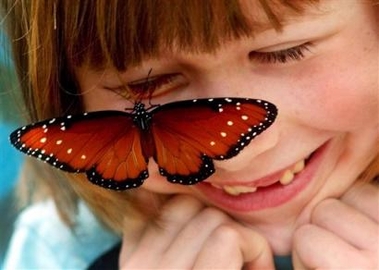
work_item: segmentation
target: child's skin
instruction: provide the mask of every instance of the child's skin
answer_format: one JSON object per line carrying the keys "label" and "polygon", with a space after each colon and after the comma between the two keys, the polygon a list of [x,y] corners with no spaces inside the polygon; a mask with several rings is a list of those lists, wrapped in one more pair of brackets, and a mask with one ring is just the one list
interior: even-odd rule
{"label": "child's skin", "polygon": [[[253,268],[273,267],[272,254],[283,255],[292,253],[295,267],[304,268],[378,268],[378,221],[378,189],[368,184],[354,184],[359,175],[378,152],[378,35],[377,12],[370,1],[358,0],[323,0],[318,8],[309,9],[304,15],[289,19],[280,33],[271,28],[259,33],[253,38],[234,40],[224,44],[215,54],[163,51],[159,58],[144,61],[141,66],[131,68],[120,75],[125,84],[141,81],[132,87],[141,89],[151,68],[150,84],[158,83],[152,104],[171,102],[180,99],[224,96],[261,98],[273,103],[279,108],[279,115],[274,125],[257,138],[239,155],[231,160],[215,162],[216,173],[205,181],[221,186],[245,186],[271,174],[277,181],[288,170],[317,150],[303,171],[295,176],[293,183],[280,190],[266,193],[266,201],[257,192],[247,194],[247,206],[241,202],[241,196],[212,196],[222,192],[214,187],[203,190],[202,185],[186,186],[170,184],[158,174],[154,162],[150,161],[150,177],[138,192],[149,202],[148,192],[171,194],[186,194],[174,197],[163,205],[159,230],[154,224],[125,222],[124,243],[119,264],[125,268],[200,268],[219,267],[240,269],[243,265]],[[76,69],[87,110],[122,109],[132,106],[130,102],[109,90],[121,86],[118,75],[110,68],[100,72],[87,66]],[[285,63],[264,61],[266,53],[292,48],[303,44],[310,44],[297,59],[287,58]],[[166,74],[170,74],[169,82],[162,78]],[[233,202],[226,203],[227,198]]]}

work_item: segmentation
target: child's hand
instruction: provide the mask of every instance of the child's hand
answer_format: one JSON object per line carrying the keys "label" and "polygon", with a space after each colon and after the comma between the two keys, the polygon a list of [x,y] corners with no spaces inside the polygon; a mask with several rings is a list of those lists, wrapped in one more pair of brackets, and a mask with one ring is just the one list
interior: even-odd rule
{"label": "child's hand", "polygon": [[271,251],[265,239],[257,233],[237,223],[220,211],[214,208],[207,207],[194,198],[187,196],[176,196],[167,202],[163,207],[159,223],[162,228],[158,228],[156,224],[142,224],[126,225],[120,257],[120,263],[121,269],[134,269],[138,268],[147,269],[155,268],[166,269],[208,269],[212,268],[235,269],[257,269],[274,269]]}
{"label": "child's hand", "polygon": [[340,200],[334,199],[329,199],[322,202],[314,209],[311,220],[311,224],[305,225],[298,230],[295,234],[294,243],[293,262],[296,269],[313,269],[317,268],[330,269],[379,269],[379,188],[368,183],[354,185]]}

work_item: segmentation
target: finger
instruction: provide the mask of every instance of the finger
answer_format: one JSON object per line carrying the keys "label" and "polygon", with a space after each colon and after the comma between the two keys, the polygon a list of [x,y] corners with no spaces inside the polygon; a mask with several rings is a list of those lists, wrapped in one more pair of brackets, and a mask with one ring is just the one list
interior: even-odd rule
{"label": "finger", "polygon": [[[123,247],[121,255],[123,257],[122,262],[127,262],[128,267],[156,267],[155,263],[161,259],[162,255],[184,225],[196,215],[203,207],[202,203],[190,196],[176,196],[169,200],[162,208],[161,215],[158,222],[149,222],[148,225],[138,231],[134,237],[128,228],[125,228],[125,231],[123,239]],[[124,247],[124,246],[131,246],[128,248]]]}
{"label": "finger", "polygon": [[314,224],[336,234],[345,241],[358,248],[369,250],[378,246],[378,239],[377,235],[378,229],[378,224],[364,214],[363,214],[356,209],[336,199],[329,199],[322,202],[316,206],[312,214],[311,221]]}
{"label": "finger", "polygon": [[[211,236],[214,230],[222,224],[228,222],[230,218],[222,212],[214,208],[205,208],[190,220],[176,236],[174,240],[166,251],[162,259],[163,264],[169,265],[175,268],[191,268],[204,244]],[[185,256],[178,256],[178,254],[185,254]]]}
{"label": "finger", "polygon": [[379,190],[378,186],[371,183],[357,183],[346,193],[345,193],[341,199],[342,201],[364,213],[378,223],[379,223]]}
{"label": "finger", "polygon": [[295,249],[292,252],[292,261],[293,269],[298,270],[307,270],[311,268],[307,267],[300,257]]}
{"label": "finger", "polygon": [[243,265],[245,269],[274,269],[274,264],[271,250],[265,238],[256,232],[239,224],[232,222],[218,227],[212,234],[208,240],[204,245],[197,259],[195,266],[204,269],[209,269],[209,267],[227,269],[241,269]]}
{"label": "finger", "polygon": [[257,232],[238,224],[237,229],[240,233],[242,245],[242,249],[245,265],[244,269],[248,270],[257,269],[275,269],[272,252],[270,247],[266,239],[262,235]]}
{"label": "finger", "polygon": [[122,244],[120,253],[119,260],[120,265],[124,265],[130,256],[134,251],[137,245],[141,238],[143,233],[146,228],[146,221],[141,219],[127,219],[124,223],[124,230],[122,240]]}
{"label": "finger", "polygon": [[313,269],[317,268],[330,269],[353,269],[355,268],[366,269],[367,261],[359,250],[344,241],[333,233],[324,229],[311,224],[307,224],[298,229],[294,235],[293,242],[295,258],[294,256],[294,264],[301,269],[300,267]]}
{"label": "finger", "polygon": [[234,229],[229,226],[224,225],[218,227],[211,235],[204,244],[200,251],[195,263],[192,269],[242,269],[243,263],[244,262],[243,253],[241,249],[241,242],[239,233]]}
{"label": "finger", "polygon": [[204,205],[199,201],[193,197],[184,195],[179,195],[181,196],[176,196],[171,199],[161,208],[161,212],[159,217],[154,223],[150,223],[145,233],[143,238],[140,243],[141,248],[142,247],[146,246],[151,249],[152,244],[157,243],[162,250],[166,250],[173,240],[186,224],[196,215],[203,209]]}

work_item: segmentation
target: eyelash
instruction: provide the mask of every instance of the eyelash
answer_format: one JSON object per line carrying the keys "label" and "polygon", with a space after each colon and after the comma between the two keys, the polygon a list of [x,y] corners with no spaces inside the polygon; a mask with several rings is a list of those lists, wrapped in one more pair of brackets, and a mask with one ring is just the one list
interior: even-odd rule
{"label": "eyelash", "polygon": [[273,64],[277,63],[284,64],[290,61],[298,61],[302,60],[305,56],[305,52],[310,52],[310,48],[312,44],[308,42],[297,46],[286,49],[276,51],[268,52],[258,52],[256,51],[250,52],[249,56],[251,60],[259,61],[260,62],[266,64]]}
{"label": "eyelash", "polygon": [[[157,96],[161,93],[165,93],[165,89],[172,88],[180,84],[177,82],[179,74],[173,73],[175,74],[168,74],[158,75],[158,76],[140,80],[129,83],[128,87],[132,94],[145,98],[145,97],[149,98],[153,96]],[[305,53],[310,51],[310,48],[312,44],[309,42],[297,46],[281,50],[269,52],[260,52],[256,51],[250,52],[249,57],[251,60],[258,61],[264,64],[276,64],[274,63],[284,64],[290,61],[300,61],[305,57]]]}
{"label": "eyelash", "polygon": [[176,83],[177,76],[180,74],[165,74],[163,75],[158,75],[158,76],[145,79],[132,82],[128,84],[128,88],[133,94],[141,97],[142,98],[150,98],[153,96],[157,96],[165,91],[165,89],[175,87]]}

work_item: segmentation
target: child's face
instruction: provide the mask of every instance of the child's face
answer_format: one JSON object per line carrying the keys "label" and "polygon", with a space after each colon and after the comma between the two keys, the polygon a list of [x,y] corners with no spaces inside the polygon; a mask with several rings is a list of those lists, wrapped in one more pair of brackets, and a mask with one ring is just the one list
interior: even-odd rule
{"label": "child's face", "polygon": [[[282,32],[278,33],[273,29],[268,29],[249,39],[235,40],[225,44],[214,54],[191,54],[178,51],[162,52],[160,58],[146,61],[139,67],[129,69],[120,76],[127,84],[139,80],[143,83],[152,68],[152,72],[149,76],[157,85],[156,95],[152,100],[153,104],[170,102],[181,99],[224,96],[235,97],[248,97],[268,100],[278,107],[279,113],[276,122],[237,156],[227,161],[215,161],[216,173],[201,184],[190,186],[173,185],[160,176],[154,162],[150,161],[150,176],[141,188],[155,192],[169,194],[190,194],[209,204],[221,208],[240,221],[255,227],[264,234],[277,254],[288,251],[292,232],[300,224],[308,221],[311,209],[325,197],[335,197],[343,194],[377,153],[378,133],[378,29],[373,8],[366,1],[356,0],[321,1],[319,8],[314,8],[302,16],[287,21]],[[100,72],[82,68],[78,72],[78,79],[84,95],[87,110],[123,109],[132,106],[130,102],[108,89],[120,86],[119,78],[111,69]],[[279,182],[281,178],[291,184],[284,185]],[[132,87],[143,88],[142,84]],[[259,186],[254,193],[254,186]]]}

